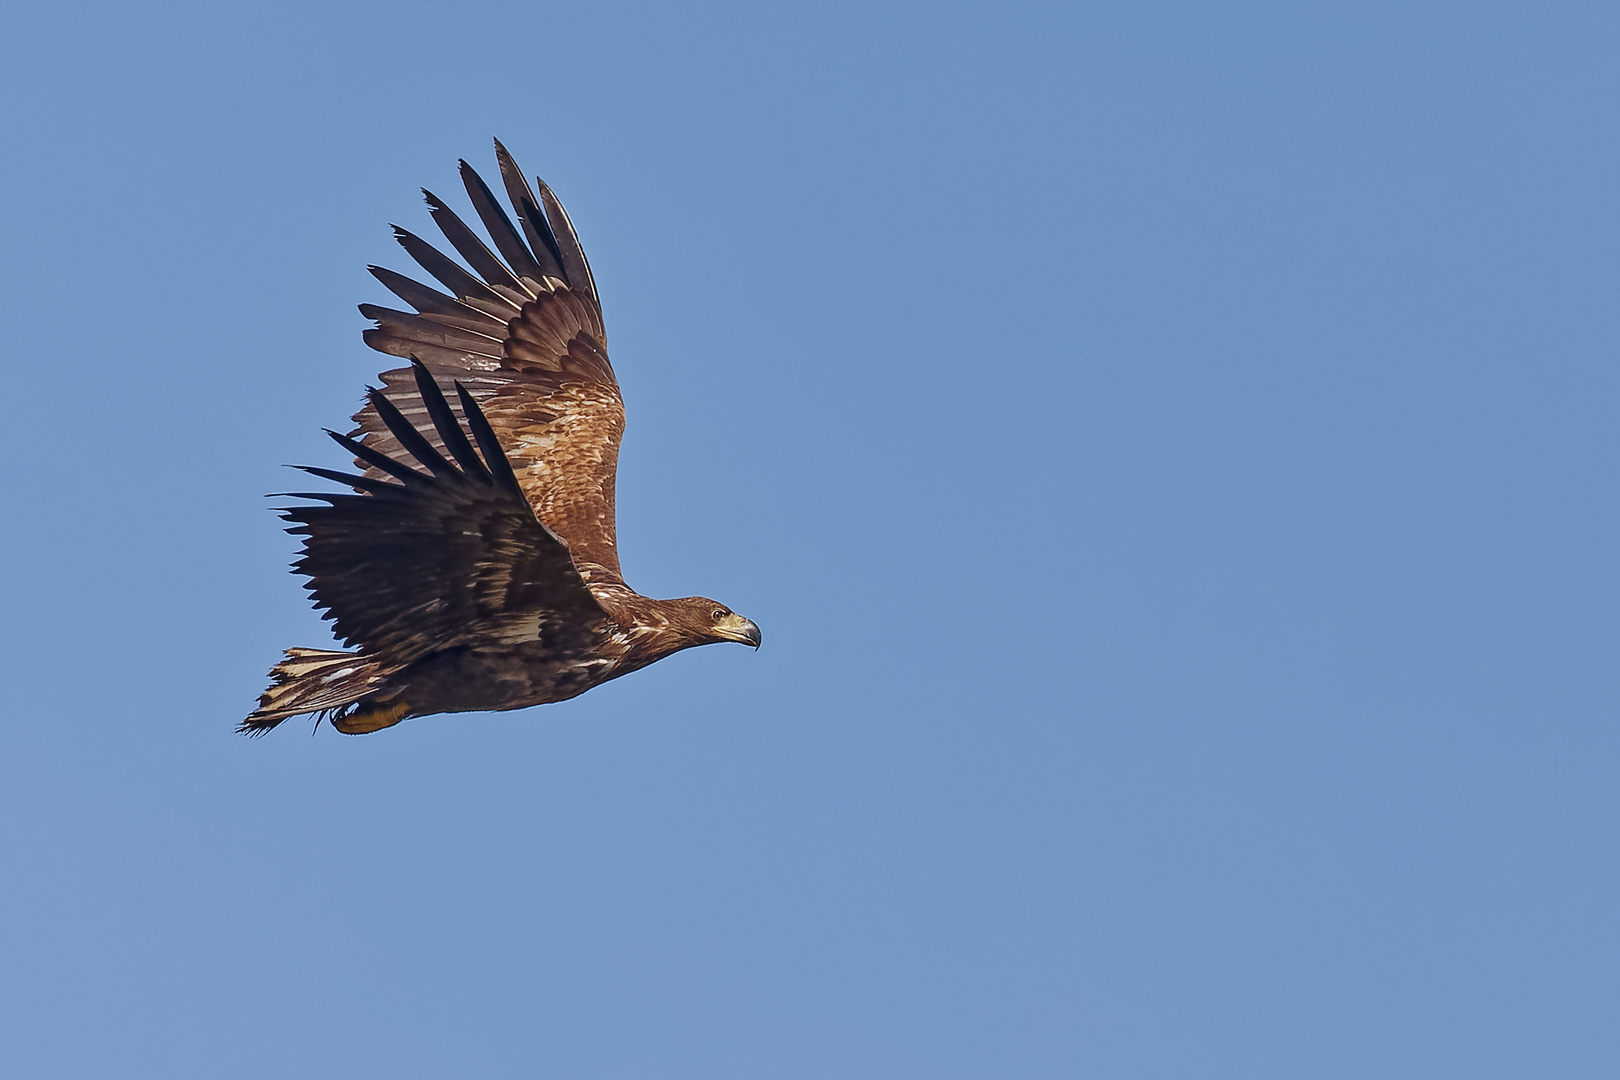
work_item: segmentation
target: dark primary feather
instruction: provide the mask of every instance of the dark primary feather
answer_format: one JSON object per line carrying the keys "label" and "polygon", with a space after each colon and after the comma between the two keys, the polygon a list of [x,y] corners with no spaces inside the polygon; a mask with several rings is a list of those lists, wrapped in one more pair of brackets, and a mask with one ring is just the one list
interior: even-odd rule
{"label": "dark primary feather", "polygon": [[560,201],[545,183],[537,180],[546,217],[551,226],[557,245],[558,255],[570,285],[587,295],[599,305],[599,301],[593,277],[587,259],[570,220]]}
{"label": "dark primary feather", "polygon": [[[457,472],[447,460],[402,416],[397,408],[376,388],[371,388],[368,392],[369,399],[400,444],[424,467],[436,477],[444,477]],[[438,403],[442,412],[448,413],[448,405],[444,402],[436,384],[432,384],[429,391],[439,399]],[[429,409],[430,415],[434,415],[434,411]],[[440,434],[443,439],[444,433],[441,429]]]}
{"label": "dark primary feather", "polygon": [[423,194],[430,208],[430,215],[451,244],[488,286],[517,306],[534,297],[511,272],[444,202],[427,189],[423,189]]}
{"label": "dark primary feather", "polygon": [[496,482],[506,489],[521,495],[522,490],[509,461],[484,414],[465,387],[458,381],[456,387],[465,416]]}
{"label": "dark primary feather", "polygon": [[[429,343],[399,330],[398,326],[385,326],[365,330],[362,336],[367,345],[379,351],[403,358],[416,357],[430,364],[436,371],[466,373],[481,369],[492,369],[497,365],[483,354]],[[382,373],[386,384],[391,376],[402,376],[406,369],[397,369]]]}
{"label": "dark primary feather", "polygon": [[512,303],[429,244],[407,230],[394,226],[396,240],[419,265],[463,302],[492,314],[516,307]]}
{"label": "dark primary feather", "polygon": [[483,356],[497,362],[501,357],[504,326],[495,330],[502,337],[491,337],[484,333],[453,327],[426,317],[369,304],[361,304],[358,309],[367,317],[377,321],[387,331],[402,338],[473,356]]}
{"label": "dark primary feather", "polygon": [[[312,466],[293,466],[301,471],[368,492],[373,492],[395,486],[388,482],[369,478],[365,476]],[[303,495],[288,493],[288,497],[307,497]]]}
{"label": "dark primary feather", "polygon": [[420,479],[422,475],[407,465],[396,461],[387,455],[348,437],[327,429],[326,434],[339,444],[369,466],[402,480]]}
{"label": "dark primary feather", "polygon": [[522,172],[498,138],[494,143],[499,168],[505,189],[516,212],[533,254],[545,275],[567,281],[557,252],[557,244],[549,225],[538,207],[538,203]]}
{"label": "dark primary feather", "polygon": [[505,321],[400,274],[380,267],[370,266],[367,270],[399,298],[412,305],[423,317],[452,326],[499,338],[506,333]]}
{"label": "dark primary feather", "polygon": [[518,235],[510,220],[480,176],[465,160],[460,160],[459,170],[467,194],[497,249],[519,277],[527,277],[537,285],[545,274],[526,244]]}
{"label": "dark primary feather", "polygon": [[[448,450],[468,476],[480,478],[486,482],[493,482],[491,475],[465,435],[432,375],[420,360],[413,360],[412,367],[419,393],[430,419]],[[482,414],[474,402],[463,402],[467,417],[478,416],[482,421]],[[465,393],[464,389],[457,383],[458,396]]]}

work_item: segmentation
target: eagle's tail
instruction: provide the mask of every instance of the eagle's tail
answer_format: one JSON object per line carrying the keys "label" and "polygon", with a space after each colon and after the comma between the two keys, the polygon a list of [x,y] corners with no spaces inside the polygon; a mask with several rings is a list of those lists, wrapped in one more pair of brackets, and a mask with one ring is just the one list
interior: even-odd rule
{"label": "eagle's tail", "polygon": [[259,699],[259,707],[238,726],[239,733],[259,736],[289,717],[313,713],[331,720],[340,731],[352,726],[341,722],[348,716],[362,712],[396,713],[390,722],[403,718],[406,709],[377,699],[391,670],[376,659],[351,652],[292,647],[271,671],[272,684]]}

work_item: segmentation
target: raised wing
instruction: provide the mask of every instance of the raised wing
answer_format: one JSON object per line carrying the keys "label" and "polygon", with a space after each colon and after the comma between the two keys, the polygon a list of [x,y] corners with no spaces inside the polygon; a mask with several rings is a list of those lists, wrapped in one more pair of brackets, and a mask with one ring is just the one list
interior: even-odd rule
{"label": "raised wing", "polygon": [[[471,271],[409,232],[394,228],[400,245],[447,293],[380,267],[369,268],[383,285],[415,309],[414,313],[367,304],[359,309],[378,324],[363,336],[375,350],[420,360],[436,380],[459,380],[482,409],[537,517],[565,543],[580,574],[593,586],[622,585],[615,535],[614,491],[618,452],[624,428],[623,402],[608,358],[599,302],[589,266],[566,212],[549,188],[537,178],[538,200],[503,145],[494,144],[505,189],[519,222],[516,227],[481,178],[464,160],[459,167],[469,197],[494,246],[494,251],[441,200],[424,190],[434,221]],[[381,395],[441,453],[446,450],[428,422],[409,367],[383,372]],[[359,426],[353,435],[363,446],[392,458],[403,448],[373,398],[354,418]],[[371,480],[384,474],[365,458],[356,457]]]}
{"label": "raised wing", "polygon": [[[385,480],[306,466],[304,471],[357,488],[362,494],[300,493],[291,497],[320,500],[328,505],[293,507],[281,513],[305,539],[295,570],[311,578],[307,588],[345,643],[392,665],[404,665],[431,652],[461,646],[542,642],[561,652],[576,652],[613,627],[576,569],[563,542],[537,519],[493,430],[469,392],[458,385],[460,420],[426,367],[414,365],[415,407],[427,423],[418,431],[381,391],[372,390],[371,405],[401,452],[396,458],[360,441],[332,433],[332,437]],[[463,422],[478,444],[476,451],[463,430]],[[426,473],[405,463],[406,452]]]}

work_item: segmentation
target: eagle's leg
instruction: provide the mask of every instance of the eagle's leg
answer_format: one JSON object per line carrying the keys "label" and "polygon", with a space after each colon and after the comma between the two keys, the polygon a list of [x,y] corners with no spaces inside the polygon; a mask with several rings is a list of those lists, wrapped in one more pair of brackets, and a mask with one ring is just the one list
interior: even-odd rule
{"label": "eagle's leg", "polygon": [[346,715],[333,715],[330,720],[333,727],[340,732],[353,735],[371,733],[399,723],[409,711],[409,705],[403,701],[395,700],[369,705],[362,705]]}

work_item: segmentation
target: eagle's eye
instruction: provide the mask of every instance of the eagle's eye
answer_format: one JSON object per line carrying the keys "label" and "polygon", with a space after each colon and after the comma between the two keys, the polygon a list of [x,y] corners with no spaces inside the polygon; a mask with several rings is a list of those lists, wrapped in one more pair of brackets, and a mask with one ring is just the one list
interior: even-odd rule
{"label": "eagle's eye", "polygon": [[711,614],[711,620],[718,621],[724,617],[727,613],[723,608],[715,608]]}

